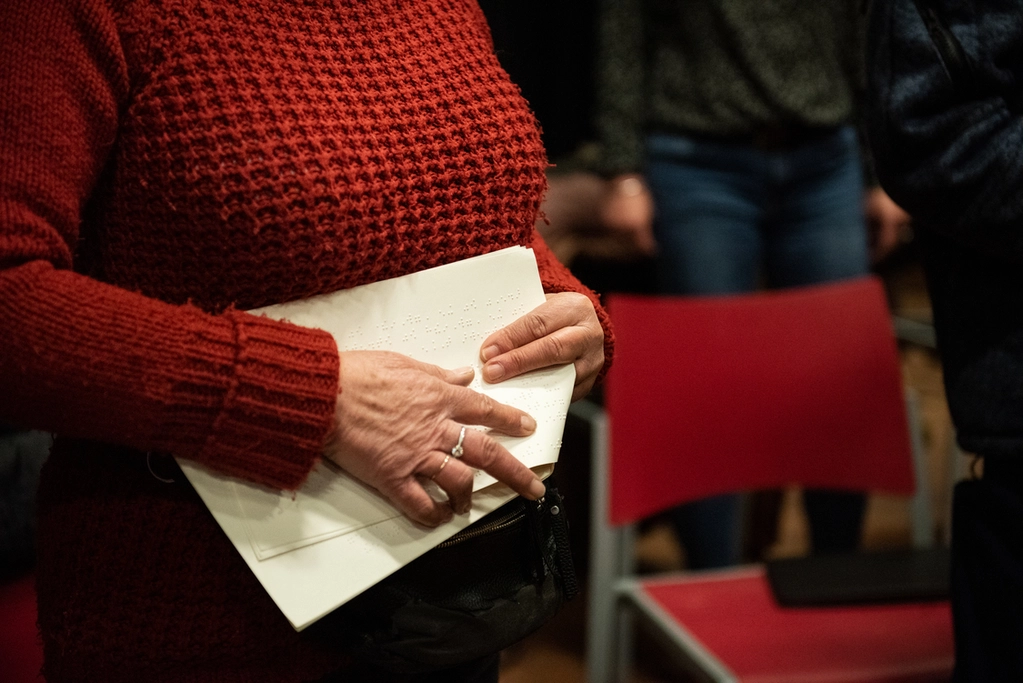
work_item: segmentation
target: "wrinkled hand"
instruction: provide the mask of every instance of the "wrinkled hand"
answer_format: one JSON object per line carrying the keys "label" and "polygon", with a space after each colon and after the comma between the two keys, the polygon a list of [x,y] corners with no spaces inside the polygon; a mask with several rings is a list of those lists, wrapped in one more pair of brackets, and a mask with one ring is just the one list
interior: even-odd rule
{"label": "wrinkled hand", "polygon": [[576,371],[576,381],[572,397],[574,401],[583,398],[591,389],[604,363],[604,334],[593,305],[586,296],[576,293],[547,294],[547,301],[529,313],[487,338],[481,348],[481,357],[485,362],[482,373],[485,381],[495,383],[537,369],[573,363]]}
{"label": "wrinkled hand", "polygon": [[890,198],[884,190],[879,187],[868,189],[865,195],[865,214],[868,226],[872,262],[878,262],[890,254],[901,244],[910,240],[911,217]]}
{"label": "wrinkled hand", "polygon": [[[536,475],[484,432],[467,428],[463,443],[464,457],[445,459],[457,442],[462,425],[480,425],[513,436],[525,436],[533,432],[537,424],[530,415],[467,388],[474,375],[472,368],[449,371],[393,352],[355,351],[341,353],[341,383],[336,409],[336,427],[324,455],[354,477],[375,488],[412,520],[429,528],[447,522],[454,511],[461,514],[470,510],[474,468],[483,470],[532,501],[544,495],[544,486]],[[423,481],[431,478],[448,494],[449,502],[437,502],[424,490]]]}

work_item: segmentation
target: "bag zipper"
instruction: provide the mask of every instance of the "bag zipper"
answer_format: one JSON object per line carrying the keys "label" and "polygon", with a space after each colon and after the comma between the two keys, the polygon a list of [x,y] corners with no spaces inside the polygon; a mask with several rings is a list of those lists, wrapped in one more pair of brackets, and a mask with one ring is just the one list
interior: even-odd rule
{"label": "bag zipper", "polygon": [[513,526],[526,517],[526,513],[525,506],[504,515],[480,527],[471,529],[467,529],[444,541],[435,547],[439,548],[451,547],[465,541],[502,530]]}

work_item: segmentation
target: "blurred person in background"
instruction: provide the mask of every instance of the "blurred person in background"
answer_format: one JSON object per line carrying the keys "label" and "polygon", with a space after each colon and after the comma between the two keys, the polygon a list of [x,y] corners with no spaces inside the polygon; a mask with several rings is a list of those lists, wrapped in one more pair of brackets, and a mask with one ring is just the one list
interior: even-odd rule
{"label": "blurred person in background", "polygon": [[[609,221],[640,234],[653,229],[653,239],[638,237],[636,243],[656,245],[663,293],[700,295],[748,292],[761,287],[791,287],[861,276],[900,241],[908,226],[908,216],[877,186],[865,190],[865,169],[856,128],[862,77],[862,0],[799,3],[758,0],[602,0],[598,27],[597,134],[602,147],[601,172],[610,180],[599,211]],[[691,568],[734,564],[742,559],[742,498],[728,494],[683,506],[672,515]],[[850,551],[858,546],[865,503],[862,493],[805,490],[813,552]]]}
{"label": "blurred person in background", "polygon": [[1022,214],[1022,8],[1020,0],[995,0],[967,5],[950,1],[876,0],[872,9],[867,52],[869,137],[882,184],[912,214],[923,253],[949,407],[961,449],[977,457],[972,479],[956,484],[953,505],[951,587],[956,649],[955,682],[1000,683],[1022,679],[1022,412],[1022,260],[1024,221]]}
{"label": "blurred person in background", "polygon": [[481,6],[491,27],[498,58],[533,109],[541,125],[541,133],[551,164],[547,171],[548,187],[536,226],[559,260],[596,291],[650,291],[654,286],[649,262],[655,246],[649,228],[652,216],[649,204],[637,194],[635,203],[620,202],[611,214],[604,210],[609,181],[598,173],[599,155],[594,123],[596,29],[599,0],[567,0],[555,4],[545,0],[481,0]]}

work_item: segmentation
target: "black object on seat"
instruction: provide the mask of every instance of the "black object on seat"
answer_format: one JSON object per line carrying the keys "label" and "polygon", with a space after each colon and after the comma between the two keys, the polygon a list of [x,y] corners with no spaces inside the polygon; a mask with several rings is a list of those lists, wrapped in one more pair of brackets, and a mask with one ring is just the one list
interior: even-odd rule
{"label": "black object on seat", "polygon": [[948,599],[950,582],[950,552],[948,548],[841,554],[781,559],[767,562],[767,576],[777,602],[784,607],[870,603],[927,601]]}

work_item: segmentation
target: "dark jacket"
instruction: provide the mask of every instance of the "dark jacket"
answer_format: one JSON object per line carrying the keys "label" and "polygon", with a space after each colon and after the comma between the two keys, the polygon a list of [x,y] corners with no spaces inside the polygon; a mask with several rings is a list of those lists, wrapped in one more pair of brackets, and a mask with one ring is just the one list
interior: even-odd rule
{"label": "dark jacket", "polygon": [[912,215],[923,246],[949,403],[961,446],[967,451],[990,455],[1021,455],[1022,377],[1022,154],[1021,83],[1022,19],[1020,0],[990,0],[984,3],[964,3],[953,0],[880,0],[873,3],[868,34],[867,57],[868,94],[867,113],[869,137],[881,185]]}

